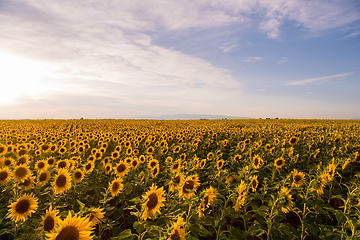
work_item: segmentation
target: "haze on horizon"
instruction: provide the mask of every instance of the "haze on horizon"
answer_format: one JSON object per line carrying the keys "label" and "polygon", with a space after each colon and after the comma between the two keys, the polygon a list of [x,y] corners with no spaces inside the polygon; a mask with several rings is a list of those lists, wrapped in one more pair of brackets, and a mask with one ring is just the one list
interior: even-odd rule
{"label": "haze on horizon", "polygon": [[130,0],[119,1],[103,0],[58,1],[54,0],[1,0],[0,5],[0,119],[27,119],[50,118],[56,119],[93,118],[135,118],[141,116],[158,116],[179,114],[232,116],[258,118],[294,118],[347,119],[360,118],[360,2],[356,0],[337,1],[333,0],[278,0],[274,1],[260,0],[227,1],[215,0],[148,1]]}

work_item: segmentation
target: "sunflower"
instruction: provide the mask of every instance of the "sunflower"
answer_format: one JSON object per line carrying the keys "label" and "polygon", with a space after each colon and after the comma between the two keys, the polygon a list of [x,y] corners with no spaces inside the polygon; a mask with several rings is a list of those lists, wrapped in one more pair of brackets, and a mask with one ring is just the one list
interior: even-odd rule
{"label": "sunflower", "polygon": [[85,174],[90,174],[93,170],[95,166],[95,162],[94,161],[90,161],[84,166],[84,170]]}
{"label": "sunflower", "polygon": [[225,160],[221,159],[217,161],[217,168],[218,170],[222,169],[222,168],[224,165],[224,161]]}
{"label": "sunflower", "polygon": [[66,153],[67,150],[66,147],[63,146],[61,147],[60,148],[58,151],[61,155]]}
{"label": "sunflower", "polygon": [[238,194],[239,194],[237,199],[236,202],[235,206],[233,207],[235,211],[239,211],[245,203],[246,197],[247,194],[245,190],[246,190],[246,185],[244,181],[242,179],[241,182],[239,186],[238,187]]}
{"label": "sunflower", "polygon": [[6,153],[7,151],[7,147],[4,145],[0,144],[0,156]]}
{"label": "sunflower", "polygon": [[101,212],[105,210],[103,208],[95,208],[91,210],[86,216],[91,224],[91,226],[94,226],[101,222],[100,220],[103,218],[104,218],[104,212]]}
{"label": "sunflower", "polygon": [[198,208],[198,212],[199,218],[202,218],[204,216],[203,211],[207,208],[211,206],[211,205],[214,201],[216,199],[217,193],[216,189],[215,189],[210,186],[210,188],[206,189],[203,197]]}
{"label": "sunflower", "polygon": [[278,169],[282,168],[285,164],[285,159],[283,158],[279,158],[275,160],[274,163],[275,167]]}
{"label": "sunflower", "polygon": [[292,173],[293,175],[293,179],[292,186],[299,187],[302,185],[305,178],[305,174],[301,172],[297,172],[299,171],[296,169],[294,169]]}
{"label": "sunflower", "polygon": [[154,153],[154,149],[151,145],[146,151],[147,154],[150,155]]}
{"label": "sunflower", "polygon": [[181,148],[180,146],[176,146],[173,151],[173,153],[179,153]]}
{"label": "sunflower", "polygon": [[142,155],[139,157],[139,161],[142,163],[143,163],[147,160],[146,159],[144,155]]}
{"label": "sunflower", "polygon": [[213,152],[209,152],[207,155],[207,160],[210,160],[208,161],[212,160],[213,156],[214,156]]}
{"label": "sunflower", "polygon": [[328,181],[332,181],[334,177],[336,169],[336,165],[333,163],[331,163],[330,165],[329,163],[327,175],[328,177]]}
{"label": "sunflower", "polygon": [[18,166],[23,165],[28,165],[30,159],[31,159],[29,155],[24,155],[18,158],[20,159],[17,160],[17,164]]}
{"label": "sunflower", "polygon": [[34,177],[30,176],[29,177],[24,180],[24,181],[19,183],[18,186],[20,189],[23,185],[25,188],[25,190],[29,190],[29,189],[33,188],[34,184]]}
{"label": "sunflower", "polygon": [[25,194],[19,198],[18,198],[16,202],[13,203],[8,206],[9,208],[11,220],[17,222],[21,221],[25,222],[28,217],[37,210],[38,206],[38,199],[34,197],[32,193],[30,194]]}
{"label": "sunflower", "polygon": [[280,195],[284,196],[285,198],[285,200],[286,206],[281,208],[282,212],[287,213],[289,212],[294,204],[292,200],[292,195],[290,194],[291,190],[291,188],[289,189],[283,186],[280,191]]}
{"label": "sunflower", "polygon": [[126,155],[131,155],[133,151],[131,147],[128,147],[126,150]]}
{"label": "sunflower", "polygon": [[119,177],[121,177],[125,175],[129,172],[129,166],[127,162],[121,161],[120,161],[116,167],[115,170],[116,175]]}
{"label": "sunflower", "polygon": [[0,168],[0,185],[4,185],[11,179],[12,175],[12,174],[8,167],[3,167],[5,168]]}
{"label": "sunflower", "polygon": [[110,184],[110,186],[109,186],[112,196],[113,197],[117,196],[123,189],[122,179],[120,178],[115,178]]}
{"label": "sunflower", "polygon": [[241,155],[237,155],[233,158],[234,162],[239,163],[242,157]]}
{"label": "sunflower", "polygon": [[194,192],[196,192],[198,186],[200,185],[199,180],[197,174],[189,176],[185,179],[183,186],[182,184],[182,186],[180,190],[179,195],[184,198],[191,198],[194,194]]}
{"label": "sunflower", "polygon": [[40,160],[35,163],[35,168],[40,171],[45,170],[48,168],[48,165],[46,161],[44,160]]}
{"label": "sunflower", "polygon": [[68,169],[70,165],[69,161],[66,159],[64,159],[57,162],[57,168],[58,170],[63,169]]}
{"label": "sunflower", "polygon": [[61,194],[71,188],[71,178],[69,172],[65,169],[60,169],[58,172],[57,176],[55,177],[55,181],[53,182],[54,190],[55,194]]}
{"label": "sunflower", "polygon": [[39,173],[37,183],[41,186],[45,185],[49,180],[50,178],[50,172],[46,170],[44,170]]}
{"label": "sunflower", "polygon": [[131,166],[132,167],[135,169],[139,166],[139,162],[137,157],[135,157],[132,159]]}
{"label": "sunflower", "polygon": [[149,161],[148,166],[149,169],[152,169],[158,165],[159,165],[159,164],[158,160],[154,159],[153,159]]}
{"label": "sunflower", "polygon": [[228,176],[228,177],[225,183],[227,184],[232,182],[232,181],[236,179],[236,175],[232,175]]}
{"label": "sunflower", "polygon": [[84,173],[81,169],[77,169],[73,171],[72,174],[73,181],[76,183],[80,183],[83,179],[84,177]]}
{"label": "sunflower", "polygon": [[3,161],[3,165],[6,167],[8,167],[12,165],[14,161],[12,158],[8,157],[9,158],[5,158]]}
{"label": "sunflower", "polygon": [[205,167],[206,163],[206,159],[202,159],[200,163],[200,168],[203,169]]}
{"label": "sunflower", "polygon": [[23,165],[19,165],[21,166],[17,166],[14,171],[14,178],[15,180],[22,181],[26,179],[31,173],[28,167]]}
{"label": "sunflower", "polygon": [[46,158],[48,159],[46,160],[49,166],[50,165],[51,166],[55,164],[56,160],[54,157],[48,157],[50,158]]}
{"label": "sunflower", "polygon": [[160,170],[159,167],[159,165],[155,165],[157,166],[153,168],[151,174],[152,178],[155,178],[158,174]]}
{"label": "sunflower", "polygon": [[157,213],[161,214],[160,208],[164,206],[165,197],[163,197],[164,193],[163,187],[159,188],[154,184],[152,184],[149,191],[148,191],[142,196],[145,201],[143,205],[143,213],[141,217],[144,220],[148,220],[146,219],[150,217],[155,219]]}
{"label": "sunflower", "polygon": [[119,159],[120,153],[117,151],[115,151],[111,153],[111,158],[114,160],[116,160],[118,157]]}
{"label": "sunflower", "polygon": [[78,216],[72,216],[70,211],[69,211],[67,216],[64,220],[59,222],[59,227],[55,228],[56,229],[51,232],[46,234],[47,237],[51,240],[91,240],[93,236],[89,236],[92,234],[93,227],[91,227],[91,222],[86,218],[76,217]]}
{"label": "sunflower", "polygon": [[105,167],[105,173],[106,175],[110,174],[110,173],[113,169],[111,164],[106,164],[108,165],[105,165],[104,169]]}
{"label": "sunflower", "polygon": [[256,192],[256,190],[258,186],[258,176],[253,176],[251,180],[251,188],[253,192]]}
{"label": "sunflower", "polygon": [[299,138],[297,137],[291,137],[289,141],[289,144],[292,146],[296,145],[299,141]]}
{"label": "sunflower", "polygon": [[185,230],[182,228],[180,227],[184,226],[185,223],[182,217],[179,217],[177,221],[173,226],[172,230],[168,239],[166,240],[175,240],[173,239],[180,240],[185,240]]}
{"label": "sunflower", "polygon": [[258,169],[262,167],[264,163],[263,159],[258,155],[256,155],[255,157],[254,155],[253,161],[253,165],[255,169]]}
{"label": "sunflower", "polygon": [[172,179],[169,183],[170,187],[169,186],[169,191],[171,192],[175,190],[179,189],[182,184],[184,179],[184,175],[181,173],[178,174],[174,177]]}
{"label": "sunflower", "polygon": [[171,172],[174,173],[178,172],[180,169],[181,162],[179,158],[178,160],[174,162],[171,168]]}
{"label": "sunflower", "polygon": [[61,221],[59,217],[57,216],[59,213],[59,211],[55,209],[51,208],[53,207],[51,205],[48,210],[47,208],[45,215],[42,218],[42,224],[40,228],[38,229],[46,232],[50,232],[54,230],[55,230],[56,226],[59,221]]}

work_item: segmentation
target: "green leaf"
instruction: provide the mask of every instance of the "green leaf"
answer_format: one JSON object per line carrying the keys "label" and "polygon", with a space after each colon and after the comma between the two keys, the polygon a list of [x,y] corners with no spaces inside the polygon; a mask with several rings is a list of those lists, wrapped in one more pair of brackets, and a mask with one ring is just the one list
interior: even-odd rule
{"label": "green leaf", "polygon": [[125,230],[118,235],[117,238],[118,240],[120,239],[124,239],[132,236],[134,234],[132,234],[130,229],[127,229]]}
{"label": "green leaf", "polygon": [[248,235],[253,236],[259,236],[263,234],[264,232],[265,234],[265,230],[262,229],[260,223],[256,220],[255,220],[248,230],[247,233]]}
{"label": "green leaf", "polygon": [[145,229],[145,227],[137,221],[135,222],[134,222],[133,226],[135,230],[136,230],[138,234],[141,234]]}
{"label": "green leaf", "polygon": [[77,200],[77,201],[80,206],[80,211],[82,211],[82,210],[85,206],[86,205],[79,200]]}

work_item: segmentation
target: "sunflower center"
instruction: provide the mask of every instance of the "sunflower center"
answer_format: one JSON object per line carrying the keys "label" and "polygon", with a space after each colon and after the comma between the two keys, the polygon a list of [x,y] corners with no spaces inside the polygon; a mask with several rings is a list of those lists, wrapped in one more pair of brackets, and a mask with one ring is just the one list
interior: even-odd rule
{"label": "sunflower center", "polygon": [[40,176],[39,180],[41,181],[39,182],[42,182],[46,180],[47,176],[47,174],[45,173],[41,173]]}
{"label": "sunflower center", "polygon": [[20,183],[20,186],[25,186],[25,187],[29,186],[31,182],[30,179],[26,179],[23,183]]}
{"label": "sunflower center", "polygon": [[66,176],[62,175],[61,175],[57,178],[56,182],[56,186],[60,187],[64,187],[66,184],[67,180]]}
{"label": "sunflower center", "polygon": [[150,164],[151,168],[155,167],[156,166],[156,162],[151,162]]}
{"label": "sunflower center", "polygon": [[54,159],[49,159],[48,162],[48,164],[52,165],[54,163]]}
{"label": "sunflower center", "polygon": [[126,169],[125,165],[123,164],[121,164],[117,167],[117,171],[120,173],[124,172]]}
{"label": "sunflower center", "polygon": [[120,186],[118,182],[116,182],[112,185],[112,189],[114,193],[115,192],[119,190],[118,189],[120,188]]}
{"label": "sunflower center", "polygon": [[75,174],[75,178],[78,179],[79,179],[83,176],[82,175],[80,172],[76,172]]}
{"label": "sunflower center", "polygon": [[5,166],[9,166],[11,163],[11,161],[10,160],[6,160],[5,162]]}
{"label": "sunflower center", "polygon": [[254,178],[254,180],[252,180],[252,188],[256,188],[257,186],[257,182]]}
{"label": "sunflower center", "polygon": [[296,183],[302,180],[302,177],[299,175],[295,175],[294,180]]}
{"label": "sunflower center", "polygon": [[53,230],[54,226],[55,226],[55,222],[53,218],[50,216],[49,216],[45,219],[44,224],[44,230],[48,232],[51,232],[49,231]]}
{"label": "sunflower center", "polygon": [[85,170],[90,170],[92,165],[91,164],[90,162],[89,164],[87,164],[85,168],[87,169]]}
{"label": "sunflower center", "polygon": [[189,181],[185,182],[185,183],[183,187],[183,192],[185,193],[189,193],[188,189],[189,190],[193,190],[194,186],[194,182],[192,181]]}
{"label": "sunflower center", "polygon": [[27,174],[27,172],[25,168],[21,167],[19,168],[15,171],[15,175],[20,178],[22,178],[26,176]]}
{"label": "sunflower center", "polygon": [[254,161],[255,166],[258,166],[259,164],[259,159],[257,158],[255,158]]}
{"label": "sunflower center", "polygon": [[58,166],[60,168],[65,168],[66,166],[66,162],[63,161],[59,163]]}
{"label": "sunflower center", "polygon": [[151,193],[148,198],[147,206],[149,210],[151,210],[157,206],[158,202],[158,197],[156,193]]}
{"label": "sunflower center", "polygon": [[278,166],[282,166],[283,165],[283,161],[284,160],[281,159],[277,160],[276,165]]}
{"label": "sunflower center", "polygon": [[158,171],[157,172],[157,168],[154,168],[153,173],[153,175],[156,175]]}
{"label": "sunflower center", "polygon": [[30,202],[28,200],[24,199],[24,200],[19,201],[16,205],[15,209],[17,213],[23,214],[29,210],[30,206]]}
{"label": "sunflower center", "polygon": [[18,164],[18,165],[26,163],[26,159],[27,160],[25,157],[21,157],[20,159],[19,157]]}
{"label": "sunflower center", "polygon": [[179,165],[180,164],[176,163],[173,165],[173,169],[178,169]]}
{"label": "sunflower center", "polygon": [[175,230],[174,234],[171,235],[171,239],[174,240],[181,240],[180,236],[178,232],[178,230]]}
{"label": "sunflower center", "polygon": [[8,173],[6,171],[2,171],[1,173],[0,171],[0,181],[1,181],[5,180],[8,176]]}
{"label": "sunflower center", "polygon": [[74,226],[66,226],[66,227],[62,229],[60,233],[57,235],[56,240],[79,240],[80,236],[79,235],[79,230]]}
{"label": "sunflower center", "polygon": [[173,180],[174,183],[179,184],[180,182],[180,176],[176,176]]}
{"label": "sunflower center", "polygon": [[137,165],[137,161],[133,161],[132,163],[133,167],[136,167]]}
{"label": "sunflower center", "polygon": [[294,144],[296,142],[296,138],[291,138],[290,143]]}
{"label": "sunflower center", "polygon": [[26,154],[27,151],[23,149],[19,151],[19,155],[21,156],[25,154]]}
{"label": "sunflower center", "polygon": [[43,162],[39,162],[38,164],[38,168],[40,168],[41,169],[45,167],[43,166],[45,166]]}

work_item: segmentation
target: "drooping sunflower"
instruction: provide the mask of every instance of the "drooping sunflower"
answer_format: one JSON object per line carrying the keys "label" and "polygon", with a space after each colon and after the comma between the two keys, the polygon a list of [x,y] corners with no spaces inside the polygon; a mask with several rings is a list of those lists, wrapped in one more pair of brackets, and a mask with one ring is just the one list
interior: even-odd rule
{"label": "drooping sunflower", "polygon": [[238,187],[238,197],[235,206],[233,207],[235,211],[239,211],[245,203],[247,192],[245,191],[246,189],[246,185],[244,181],[242,179],[241,182],[239,186]]}
{"label": "drooping sunflower", "polygon": [[185,240],[185,231],[183,227],[185,223],[182,217],[179,217],[176,223],[173,225],[172,230],[168,239],[166,240]]}
{"label": "drooping sunflower", "polygon": [[5,168],[0,168],[0,185],[4,185],[11,179],[12,175],[12,174],[8,167],[3,167]]}
{"label": "drooping sunflower", "polygon": [[143,213],[141,217],[144,221],[148,218],[156,219],[156,217],[157,213],[161,214],[160,208],[164,206],[165,197],[163,197],[164,193],[163,187],[159,188],[154,184],[152,184],[149,191],[148,191],[142,196],[145,201],[143,205]]}
{"label": "drooping sunflower", "polygon": [[101,222],[100,220],[103,218],[104,218],[104,211],[103,213],[104,209],[102,208],[95,208],[91,210],[86,216],[91,224],[91,226],[94,226]]}
{"label": "drooping sunflower", "polygon": [[14,179],[18,181],[24,181],[31,173],[28,167],[24,165],[19,165],[21,166],[17,166],[14,171]]}
{"label": "drooping sunflower", "polygon": [[253,166],[255,169],[259,169],[263,166],[264,162],[262,158],[258,155],[257,155],[255,156],[254,156],[252,164],[253,164]]}
{"label": "drooping sunflower", "polygon": [[199,181],[198,176],[197,174],[189,176],[185,179],[184,183],[181,188],[179,193],[180,197],[186,198],[190,198],[194,195],[196,191],[198,186],[200,185]]}
{"label": "drooping sunflower", "polygon": [[38,176],[37,183],[41,186],[45,185],[49,180],[50,178],[50,172],[46,170],[44,170],[40,172]]}
{"label": "drooping sunflower", "polygon": [[121,177],[125,175],[129,172],[129,167],[128,163],[124,161],[120,161],[116,167],[115,170],[116,175],[119,177]]}
{"label": "drooping sunflower", "polygon": [[71,177],[69,173],[66,169],[60,169],[52,185],[53,185],[55,194],[61,194],[65,192],[71,188]]}
{"label": "drooping sunflower", "polygon": [[283,158],[279,158],[275,160],[274,163],[274,164],[277,169],[281,169],[285,164],[285,159]]}
{"label": "drooping sunflower", "polygon": [[109,186],[112,196],[113,197],[117,196],[123,189],[122,179],[120,178],[115,178],[110,184],[110,186]]}
{"label": "drooping sunflower", "polygon": [[81,169],[77,169],[73,171],[72,174],[73,181],[76,183],[80,183],[84,178],[84,174],[85,175],[83,171]]}
{"label": "drooping sunflower", "polygon": [[51,231],[55,230],[57,223],[61,221],[59,217],[58,218],[59,210],[53,209],[51,205],[48,210],[47,208],[45,215],[43,216],[41,222],[42,220],[41,228],[40,226],[39,230],[47,232],[51,232]]}
{"label": "drooping sunflower", "polygon": [[69,210],[67,217],[63,220],[59,222],[59,227],[55,228],[56,229],[51,232],[46,234],[47,237],[51,240],[91,240],[93,236],[89,236],[92,234],[93,227],[91,227],[91,224],[87,218],[83,218],[75,216],[72,216],[70,211]]}
{"label": "drooping sunflower", "polygon": [[199,218],[202,218],[204,216],[203,211],[205,211],[205,209],[211,206],[211,205],[214,201],[216,199],[217,193],[216,189],[215,189],[211,186],[207,189],[206,189],[203,197],[198,208],[198,212]]}
{"label": "drooping sunflower", "polygon": [[301,172],[297,172],[299,171],[296,169],[294,169],[292,173],[293,177],[293,179],[292,186],[299,187],[302,185],[305,178],[305,174]]}
{"label": "drooping sunflower", "polygon": [[280,195],[284,197],[285,199],[285,204],[286,204],[285,206],[281,208],[282,212],[287,213],[289,212],[294,204],[294,202],[292,200],[292,195],[290,194],[291,190],[291,188],[289,189],[283,186],[280,191]]}
{"label": "drooping sunflower", "polygon": [[37,210],[38,206],[38,199],[34,197],[32,193],[30,194],[25,194],[19,198],[18,198],[16,202],[13,203],[8,206],[9,208],[11,220],[17,222],[21,221],[25,222],[28,217]]}

